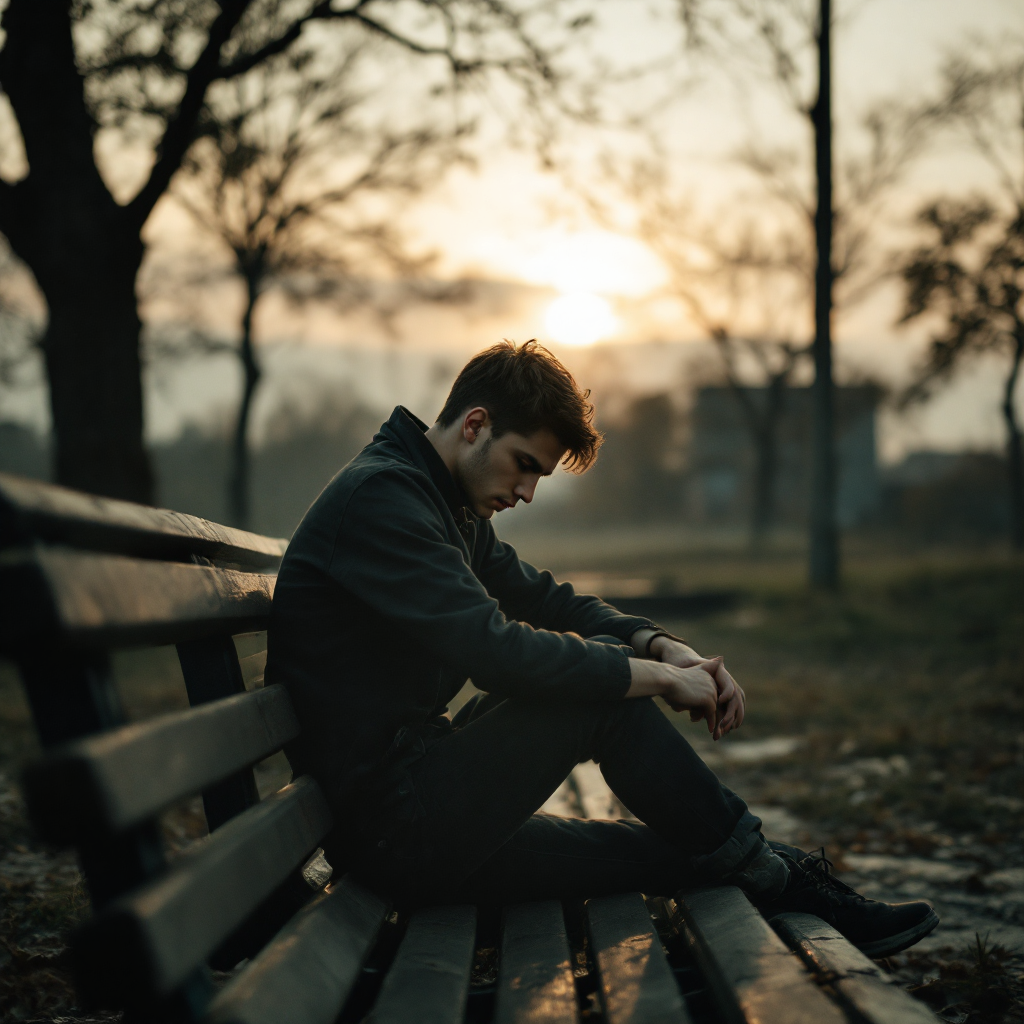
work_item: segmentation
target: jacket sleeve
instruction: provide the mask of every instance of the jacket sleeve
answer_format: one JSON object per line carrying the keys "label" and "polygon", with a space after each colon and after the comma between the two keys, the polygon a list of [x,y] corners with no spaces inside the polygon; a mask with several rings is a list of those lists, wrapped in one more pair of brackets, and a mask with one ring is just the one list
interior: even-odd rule
{"label": "jacket sleeve", "polygon": [[329,566],[331,577],[430,653],[489,692],[505,696],[565,700],[622,699],[630,685],[629,658],[621,648],[509,620],[472,571],[461,548],[448,542],[441,513],[409,472],[385,470],[367,479],[350,498],[338,529]]}
{"label": "jacket sleeve", "polygon": [[540,570],[520,559],[512,546],[499,540],[489,522],[478,525],[480,532],[480,578],[489,593],[497,599],[503,612],[510,618],[525,622],[537,628],[564,633],[572,632],[583,636],[612,635],[627,645],[636,630],[654,625],[650,619],[625,614],[595,596],[577,594],[570,583],[558,584],[550,572]]}

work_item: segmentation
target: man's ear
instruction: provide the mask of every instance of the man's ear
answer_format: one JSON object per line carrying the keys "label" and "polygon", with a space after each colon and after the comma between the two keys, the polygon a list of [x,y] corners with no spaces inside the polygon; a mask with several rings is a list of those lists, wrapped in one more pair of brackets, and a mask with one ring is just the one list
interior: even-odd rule
{"label": "man's ear", "polygon": [[468,443],[473,444],[477,439],[482,429],[490,424],[490,419],[488,411],[481,407],[476,407],[468,411],[464,417],[462,433],[464,438]]}

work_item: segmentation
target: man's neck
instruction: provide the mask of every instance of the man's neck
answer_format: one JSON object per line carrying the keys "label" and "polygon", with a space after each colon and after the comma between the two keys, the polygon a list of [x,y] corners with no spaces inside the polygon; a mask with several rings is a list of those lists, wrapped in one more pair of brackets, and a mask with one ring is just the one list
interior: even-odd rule
{"label": "man's neck", "polygon": [[439,455],[455,481],[458,482],[457,463],[457,454],[458,434],[450,427],[445,429],[436,422],[426,430],[425,435]]}

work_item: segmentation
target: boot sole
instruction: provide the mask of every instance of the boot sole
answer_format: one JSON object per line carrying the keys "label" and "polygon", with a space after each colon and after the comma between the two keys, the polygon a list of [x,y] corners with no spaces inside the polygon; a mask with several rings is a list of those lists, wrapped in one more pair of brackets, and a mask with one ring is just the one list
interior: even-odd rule
{"label": "boot sole", "polygon": [[895,954],[913,945],[934,931],[940,922],[939,916],[932,909],[928,916],[912,928],[901,933],[871,942],[855,944],[865,955],[872,959],[881,959]]}

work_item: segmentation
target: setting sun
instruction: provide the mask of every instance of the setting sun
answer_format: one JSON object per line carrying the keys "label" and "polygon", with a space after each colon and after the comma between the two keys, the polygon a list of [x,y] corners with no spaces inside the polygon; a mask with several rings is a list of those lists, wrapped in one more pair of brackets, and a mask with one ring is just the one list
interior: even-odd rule
{"label": "setting sun", "polygon": [[573,292],[558,297],[550,304],[545,317],[545,327],[553,340],[566,345],[585,346],[612,335],[617,329],[618,323],[608,302],[599,296],[588,292]]}

